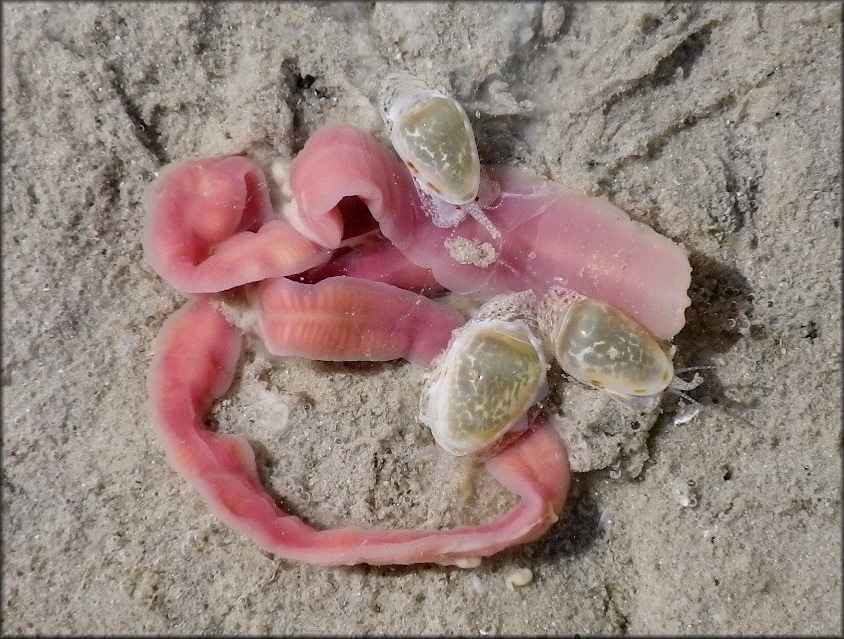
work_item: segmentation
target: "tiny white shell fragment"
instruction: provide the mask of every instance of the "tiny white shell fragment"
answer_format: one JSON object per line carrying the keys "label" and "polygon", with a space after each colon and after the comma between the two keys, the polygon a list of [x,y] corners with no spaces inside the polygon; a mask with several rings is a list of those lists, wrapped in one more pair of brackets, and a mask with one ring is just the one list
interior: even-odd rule
{"label": "tiny white shell fragment", "polygon": [[614,522],[611,510],[607,507],[601,507],[600,510],[599,520],[597,526],[598,535],[603,535],[610,529]]}
{"label": "tiny white shell fragment", "polygon": [[533,574],[531,570],[526,568],[522,568],[516,570],[507,577],[505,581],[506,585],[509,590],[514,591],[516,587],[522,587],[531,583],[533,579]]}
{"label": "tiny white shell fragment", "polygon": [[698,496],[696,488],[696,482],[692,481],[685,481],[679,480],[675,482],[673,489],[673,495],[682,508],[695,508],[698,504]]}
{"label": "tiny white shell fragment", "polygon": [[433,380],[423,397],[420,418],[430,429],[438,444],[454,455],[466,455],[486,449],[522,420],[529,408],[547,393],[546,374],[547,363],[540,342],[523,321],[508,321],[492,319],[470,322],[456,331],[449,346],[432,375]]}
{"label": "tiny white shell fragment", "polygon": [[451,204],[459,205],[476,201],[480,184],[480,164],[473,130],[463,107],[455,100],[443,92],[428,88],[417,78],[409,74],[394,74],[385,79],[379,98],[383,118],[387,124],[392,145],[422,187],[430,194]]}
{"label": "tiny white shell fragment", "polygon": [[673,419],[674,426],[686,424],[691,421],[699,415],[703,408],[701,404],[693,400],[690,402],[685,402],[681,399],[678,403],[677,410]]}
{"label": "tiny white shell fragment", "polygon": [[580,381],[623,397],[655,396],[665,390],[674,376],[672,363],[655,338],[637,322],[609,304],[595,299],[581,299],[568,306],[552,329],[551,340],[555,356],[564,371]]}

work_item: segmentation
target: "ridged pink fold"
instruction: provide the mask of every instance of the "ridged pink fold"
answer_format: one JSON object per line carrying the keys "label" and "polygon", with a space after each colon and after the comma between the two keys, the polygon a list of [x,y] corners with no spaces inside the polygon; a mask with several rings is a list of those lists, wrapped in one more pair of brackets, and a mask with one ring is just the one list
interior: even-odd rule
{"label": "ridged pink fold", "polygon": [[179,291],[186,293],[202,293],[217,292],[266,278],[292,275],[322,263],[330,257],[330,252],[300,235],[286,222],[277,217],[271,204],[263,171],[243,156],[185,161],[165,167],[148,189],[144,201],[146,212],[142,241],[146,258],[162,278]]}
{"label": "ridged pink fold", "polygon": [[464,323],[464,318],[452,309],[415,293],[388,284],[345,276],[326,278],[314,284],[306,284],[283,278],[273,278],[259,283],[253,290],[253,299],[259,314],[259,332],[269,351],[279,355],[293,355],[327,361],[383,361],[402,358],[421,366],[427,366],[448,344],[452,331]]}

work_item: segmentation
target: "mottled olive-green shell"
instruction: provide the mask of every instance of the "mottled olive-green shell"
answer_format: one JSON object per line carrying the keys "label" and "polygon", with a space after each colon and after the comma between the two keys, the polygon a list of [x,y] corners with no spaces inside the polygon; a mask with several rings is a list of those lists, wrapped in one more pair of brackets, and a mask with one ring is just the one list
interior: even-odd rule
{"label": "mottled olive-green shell", "polygon": [[426,398],[427,406],[423,412],[423,419],[431,429],[437,442],[444,448],[455,455],[463,455],[483,450],[495,442],[525,415],[526,411],[546,390],[546,362],[539,342],[523,321],[488,320],[467,325],[451,344],[439,369],[439,373]]}
{"label": "mottled olive-green shell", "polygon": [[570,305],[554,327],[551,338],[555,357],[564,371],[581,382],[624,396],[649,396],[662,392],[673,379],[673,367],[670,360],[656,339],[645,329],[631,318],[605,302],[593,299],[582,299]]}
{"label": "mottled olive-green shell", "polygon": [[422,187],[432,195],[454,205],[466,204],[475,200],[480,186],[480,165],[475,138],[469,119],[461,105],[455,100],[442,92],[425,88],[416,77],[399,75],[387,78],[381,94],[382,110],[390,131],[390,138],[395,150]]}

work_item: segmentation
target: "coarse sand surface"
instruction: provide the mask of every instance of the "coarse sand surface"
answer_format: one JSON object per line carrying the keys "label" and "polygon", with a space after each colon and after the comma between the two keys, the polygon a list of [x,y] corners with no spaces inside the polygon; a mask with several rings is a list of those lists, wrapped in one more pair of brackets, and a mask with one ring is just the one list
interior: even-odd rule
{"label": "coarse sand surface", "polygon": [[[2,634],[510,634],[841,634],[841,544],[841,138],[842,8],[840,3],[3,3],[2,321]],[[386,139],[375,99],[382,77],[402,68],[450,91],[470,113],[484,162],[519,166],[586,193],[603,196],[685,247],[694,270],[686,326],[676,339],[678,367],[702,366],[703,384],[688,393],[702,409],[693,417],[670,392],[655,423],[632,423],[609,398],[569,382],[559,384],[557,425],[571,443],[574,485],[562,517],[540,541],[503,552],[471,570],[435,566],[319,568],[273,557],[219,521],[167,462],[146,415],[146,377],[156,335],[166,318],[185,302],[146,263],[140,243],[145,189],[165,164],[193,157],[245,153],[265,167],[294,157],[309,136],[328,122],[343,121]],[[374,364],[273,360],[252,346],[244,352],[235,385],[209,418],[216,428],[246,436],[259,453],[265,480],[286,507],[315,525],[441,526],[483,520],[510,502],[471,461],[453,459],[437,448],[417,417],[423,372],[403,361]],[[525,567],[534,573],[530,584],[508,589],[506,579]]]}

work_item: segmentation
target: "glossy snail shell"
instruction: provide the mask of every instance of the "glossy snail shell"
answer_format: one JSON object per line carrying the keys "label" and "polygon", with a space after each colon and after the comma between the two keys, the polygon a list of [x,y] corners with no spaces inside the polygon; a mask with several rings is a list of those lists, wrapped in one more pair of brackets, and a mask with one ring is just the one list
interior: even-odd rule
{"label": "glossy snail shell", "polygon": [[631,318],[609,304],[596,299],[581,299],[569,305],[555,323],[550,336],[555,358],[565,372],[582,382],[621,396],[634,397],[655,395],[664,391],[674,377],[673,365],[658,341],[645,329]]}
{"label": "glossy snail shell", "polygon": [[456,331],[434,374],[434,379],[424,397],[420,418],[430,428],[437,443],[453,455],[465,455],[485,450],[523,419],[528,408],[547,394],[546,373],[547,365],[541,344],[522,320],[510,321],[491,319],[470,322]]}
{"label": "glossy snail shell", "polygon": [[385,78],[379,98],[382,115],[388,127],[391,142],[395,150],[422,188],[432,195],[454,205],[466,204],[476,199],[480,184],[480,165],[475,138],[468,116],[460,104],[445,93],[426,87],[419,78],[408,74],[395,74]]}

